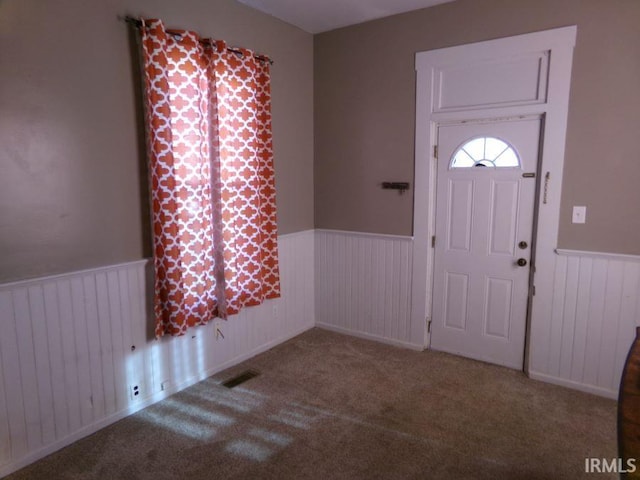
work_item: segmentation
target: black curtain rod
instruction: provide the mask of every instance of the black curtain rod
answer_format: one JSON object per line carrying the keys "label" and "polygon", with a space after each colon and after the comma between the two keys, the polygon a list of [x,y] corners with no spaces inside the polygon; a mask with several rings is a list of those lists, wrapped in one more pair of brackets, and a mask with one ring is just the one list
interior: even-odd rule
{"label": "black curtain rod", "polygon": [[[143,23],[140,19],[133,17],[129,16],[125,16],[121,18],[127,23],[133,26],[138,29],[142,27]],[[254,54],[254,58],[261,61],[267,61],[271,65],[273,65],[274,61],[268,57],[262,55],[258,55]],[[240,49],[231,47],[227,47],[227,50],[236,54],[242,55],[242,51]],[[199,40],[203,43],[211,43],[208,41]],[[166,31],[170,34],[172,34],[171,30]]]}

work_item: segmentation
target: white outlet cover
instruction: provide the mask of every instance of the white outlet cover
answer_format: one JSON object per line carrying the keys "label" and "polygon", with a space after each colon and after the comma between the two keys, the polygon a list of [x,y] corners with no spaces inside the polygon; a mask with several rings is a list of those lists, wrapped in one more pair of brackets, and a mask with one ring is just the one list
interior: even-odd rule
{"label": "white outlet cover", "polygon": [[142,397],[140,383],[135,383],[130,385],[130,396],[133,401]]}

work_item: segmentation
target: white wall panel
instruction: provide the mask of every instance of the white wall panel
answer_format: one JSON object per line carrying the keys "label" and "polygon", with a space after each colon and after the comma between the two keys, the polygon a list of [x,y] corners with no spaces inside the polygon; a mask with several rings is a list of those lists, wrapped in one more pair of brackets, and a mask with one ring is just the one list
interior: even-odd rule
{"label": "white wall panel", "polygon": [[316,325],[328,329],[416,349],[423,349],[424,339],[412,338],[410,307],[412,255],[413,243],[410,237],[371,234],[326,230],[316,230]]}
{"label": "white wall panel", "polygon": [[[193,329],[183,337],[155,340],[149,318],[151,269],[147,260],[0,286],[0,477],[197,381],[267,349],[314,326],[421,350],[424,339],[414,337],[421,329],[412,324],[410,308],[413,240],[407,237],[320,230],[280,236],[280,253],[282,297],[248,309],[233,318]],[[536,297],[537,305],[548,305],[534,310],[530,341],[529,374],[534,378],[615,398],[624,360],[640,320],[640,257],[565,251],[556,256],[553,279],[535,279],[552,285],[542,290],[548,298]],[[140,397],[132,400],[129,388],[134,383],[141,387]],[[215,335],[218,327],[225,339]]]}
{"label": "white wall panel", "polygon": [[[551,285],[546,298],[536,296],[537,305],[549,305],[546,310],[534,308],[528,371],[531,377],[617,399],[618,386],[626,354],[635,334],[635,326],[640,324],[640,257],[565,251],[556,257],[553,279],[536,279],[537,283],[545,282]],[[410,269],[413,244],[410,238],[337,231],[316,230],[316,325],[336,331],[413,348],[421,348],[420,339],[411,339],[410,293],[411,283]]]}
{"label": "white wall panel", "polygon": [[[553,283],[553,295],[551,299],[538,298],[534,304],[532,336],[530,342],[531,353],[529,371],[531,377],[610,397],[617,398],[620,379],[625,359],[635,335],[635,328],[640,325],[640,257],[573,251],[562,251],[556,256]],[[550,310],[544,311],[542,306],[550,300]],[[536,283],[546,281],[537,278]]]}
{"label": "white wall panel", "polygon": [[[215,323],[193,329],[183,337],[154,340],[150,318],[151,268],[147,260],[62,275],[0,285],[0,476],[7,474],[168,395],[269,348],[314,326],[314,231],[281,236],[279,241],[282,297],[248,309],[218,326],[225,336],[217,339]],[[135,383],[141,388],[139,398],[131,398],[130,386]]]}
{"label": "white wall panel", "polygon": [[[2,362],[4,400],[6,417],[0,420],[0,424],[4,423],[8,425],[9,435],[7,442],[3,441],[2,452],[11,454],[9,458],[15,457],[19,458],[26,455],[28,451],[26,431],[25,405],[23,399],[21,371],[19,367],[20,363],[17,334],[15,311],[11,292],[0,291],[0,330],[2,334],[0,338],[0,358]],[[0,411],[0,416],[5,412]],[[7,461],[6,456],[3,461]]]}

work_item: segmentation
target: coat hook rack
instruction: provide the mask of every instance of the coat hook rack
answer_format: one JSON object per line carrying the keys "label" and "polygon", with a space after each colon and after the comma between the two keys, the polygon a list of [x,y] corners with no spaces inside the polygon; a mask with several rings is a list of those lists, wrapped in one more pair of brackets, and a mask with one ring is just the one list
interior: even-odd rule
{"label": "coat hook rack", "polygon": [[389,189],[396,190],[401,194],[408,190],[410,186],[410,182],[382,182],[382,185],[381,183],[383,189]]}

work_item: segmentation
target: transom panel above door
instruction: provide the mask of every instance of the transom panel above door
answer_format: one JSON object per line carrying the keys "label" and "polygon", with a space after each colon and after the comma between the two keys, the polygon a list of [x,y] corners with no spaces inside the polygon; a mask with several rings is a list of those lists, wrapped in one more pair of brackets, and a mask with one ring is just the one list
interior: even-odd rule
{"label": "transom panel above door", "polygon": [[435,102],[434,111],[439,113],[466,110],[475,110],[508,106],[521,106],[538,104],[546,102],[549,59],[549,51],[532,51],[512,56],[498,57],[470,56],[463,62],[454,62],[438,67],[434,77]]}
{"label": "transom panel above door", "polygon": [[437,167],[434,281],[431,348],[520,369],[523,364],[529,290],[531,249],[540,133],[540,118],[505,121],[439,125]]}

